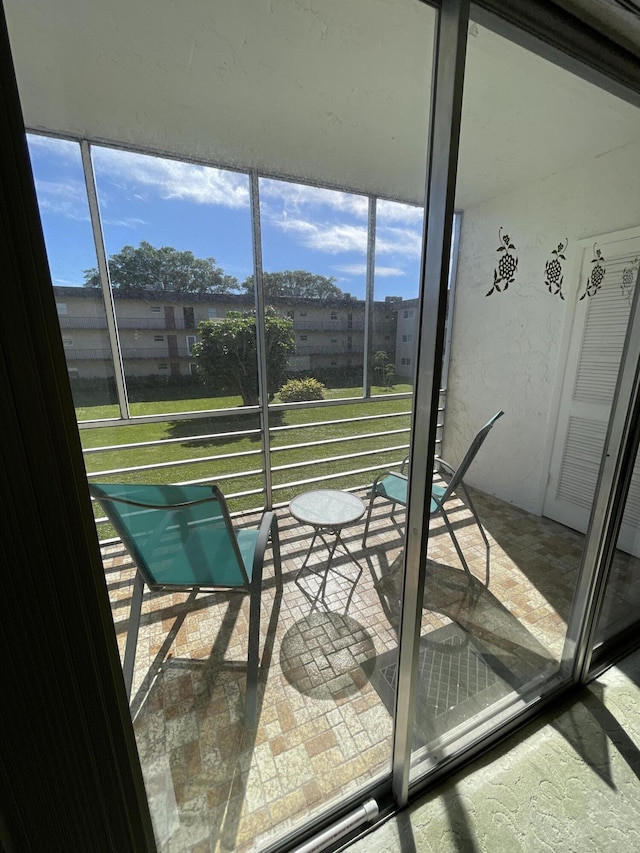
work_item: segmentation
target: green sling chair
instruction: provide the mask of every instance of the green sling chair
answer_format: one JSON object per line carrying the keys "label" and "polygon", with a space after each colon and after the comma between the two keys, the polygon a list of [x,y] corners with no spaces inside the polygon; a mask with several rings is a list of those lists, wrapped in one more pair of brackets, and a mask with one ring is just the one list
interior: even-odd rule
{"label": "green sling chair", "polygon": [[[464,569],[471,580],[471,573],[446,511],[445,506],[455,493],[457,498],[465,501],[479,528],[488,552],[489,544],[476,510],[463,479],[484,441],[494,424],[505,412],[499,411],[480,429],[473,439],[460,464],[455,468],[440,458],[435,459],[436,466],[452,477],[446,486],[433,483],[430,502],[430,516],[441,515],[453,542]],[[363,537],[362,546],[365,547],[374,500],[381,497],[393,503],[392,513],[397,503],[406,507],[408,484],[407,475],[401,472],[387,472],[376,478],[372,484]]]}
{"label": "green sling chair", "polygon": [[266,545],[271,541],[277,590],[283,591],[277,518],[274,512],[264,512],[259,529],[237,529],[233,527],[224,497],[216,485],[147,485],[93,482],[89,484],[90,493],[100,503],[137,567],[133,590],[123,668],[127,695],[130,699],[144,585],[152,590],[239,592],[250,596],[250,607],[245,721],[250,727],[256,723],[262,575]]}

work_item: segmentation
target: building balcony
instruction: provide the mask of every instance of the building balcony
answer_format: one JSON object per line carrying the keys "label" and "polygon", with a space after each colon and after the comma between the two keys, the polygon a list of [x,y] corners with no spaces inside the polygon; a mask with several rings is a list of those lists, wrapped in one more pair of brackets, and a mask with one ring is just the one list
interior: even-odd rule
{"label": "building balcony", "polygon": [[[119,329],[150,330],[161,330],[170,333],[175,330],[196,329],[198,320],[194,323],[187,322],[181,317],[176,317],[171,325],[168,325],[164,316],[152,317],[139,317],[117,316],[117,325]],[[72,316],[58,315],[60,328],[64,330],[85,329],[107,329],[106,317],[86,316]]]}
{"label": "building balcony", "polygon": [[357,319],[352,321],[342,320],[326,320],[302,319],[294,318],[294,329],[297,331],[311,330],[320,331],[343,331],[347,332],[354,331],[364,331],[364,319]]}
{"label": "building balcony", "polygon": [[[145,360],[166,361],[178,358],[191,358],[191,352],[187,346],[179,346],[171,349],[166,347],[122,347],[122,356],[124,360]],[[68,361],[91,360],[112,360],[111,351],[106,348],[93,348],[65,347],[65,355]]]}
{"label": "building balcony", "polygon": [[346,344],[296,344],[296,355],[338,355],[342,356],[347,355],[362,355],[364,351],[363,342],[356,342],[350,346]]}

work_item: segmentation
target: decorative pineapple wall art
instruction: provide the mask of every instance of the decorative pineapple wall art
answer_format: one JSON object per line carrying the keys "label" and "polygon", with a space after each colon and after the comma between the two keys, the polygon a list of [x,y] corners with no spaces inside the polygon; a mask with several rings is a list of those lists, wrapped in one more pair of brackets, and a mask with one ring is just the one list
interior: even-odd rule
{"label": "decorative pineapple wall art", "polygon": [[515,253],[517,250],[515,245],[511,242],[508,234],[502,234],[502,227],[499,228],[499,238],[501,245],[495,250],[501,254],[497,265],[494,269],[494,279],[492,288],[484,296],[490,296],[494,291],[501,292],[505,291],[514,280],[518,264],[518,258]]}
{"label": "decorative pineapple wall art", "polygon": [[637,279],[640,268],[640,257],[636,257],[630,267],[625,267],[622,274],[621,284],[622,296],[630,303],[632,298],[634,285]]}
{"label": "decorative pineapple wall art", "polygon": [[600,249],[596,248],[597,244],[594,244],[594,256],[591,262],[594,265],[591,270],[590,274],[587,279],[586,289],[580,298],[580,301],[587,296],[591,297],[595,295],[602,284],[606,271],[605,265],[606,259],[603,257]]}
{"label": "decorative pineapple wall art", "polygon": [[564,300],[564,296],[561,289],[564,277],[564,273],[561,262],[567,260],[564,254],[568,244],[568,240],[566,237],[564,243],[559,243],[556,249],[552,250],[550,257],[546,262],[545,267],[545,283],[551,295],[559,295],[560,299]]}

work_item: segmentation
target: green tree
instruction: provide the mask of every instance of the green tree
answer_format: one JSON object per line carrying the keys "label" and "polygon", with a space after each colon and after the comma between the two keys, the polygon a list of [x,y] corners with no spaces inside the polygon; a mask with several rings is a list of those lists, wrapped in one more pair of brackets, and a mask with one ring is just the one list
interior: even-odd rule
{"label": "green tree", "polygon": [[390,362],[386,351],[377,351],[373,357],[373,361],[374,369],[378,377],[380,385],[388,389],[393,387],[393,383],[395,378],[395,365]]}
{"label": "green tree", "polygon": [[[229,312],[224,320],[206,320],[199,324],[200,341],[193,346],[192,352],[197,366],[198,372],[214,393],[239,394],[245,405],[258,405],[258,393],[256,319],[254,313]],[[265,319],[265,339],[267,370],[267,389],[270,400],[287,377],[288,356],[295,351],[295,341],[292,321],[277,315],[273,309],[267,309]]]}
{"label": "green tree", "polygon": [[[334,297],[339,297],[343,296],[343,291],[335,285],[335,277],[328,277],[303,270],[287,270],[278,272],[263,272],[263,286],[265,297],[269,298],[281,296],[288,297],[300,297],[324,299]],[[253,276],[249,276],[242,284],[242,288],[249,294],[254,294],[254,281]]]}
{"label": "green tree", "polygon": [[[127,245],[109,258],[109,267],[112,286],[121,290],[136,290],[145,289],[200,293],[225,293],[239,289],[239,282],[235,277],[226,275],[213,258],[196,258],[191,251],[181,251],[168,246],[157,248],[143,240],[138,247]],[[98,269],[95,268],[84,270],[85,287],[100,287],[100,279]]]}

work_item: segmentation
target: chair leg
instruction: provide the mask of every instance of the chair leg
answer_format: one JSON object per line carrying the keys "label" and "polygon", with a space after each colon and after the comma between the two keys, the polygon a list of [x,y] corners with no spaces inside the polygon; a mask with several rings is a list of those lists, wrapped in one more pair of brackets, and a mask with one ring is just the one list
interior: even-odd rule
{"label": "chair leg", "polygon": [[365,524],[362,542],[362,548],[364,548],[366,544],[366,540],[368,533],[369,526],[373,503],[375,499],[376,495],[375,490],[372,491],[368,506]]}
{"label": "chair leg", "polygon": [[129,617],[129,624],[127,636],[123,666],[123,673],[125,684],[127,699],[130,701],[132,686],[135,660],[141,613],[141,609],[144,587],[144,579],[138,570],[134,580],[132,595],[132,599]]}
{"label": "chair leg", "polygon": [[485,582],[485,586],[489,588],[490,572],[490,544],[485,533],[482,523],[469,493],[464,483],[462,483],[463,491],[468,505],[473,515],[485,544],[487,557],[486,561]]}
{"label": "chair leg", "polygon": [[274,568],[274,572],[276,584],[276,590],[282,594],[283,589],[283,581],[281,565],[281,553],[278,527],[277,523],[277,519],[274,515],[274,520],[271,526],[271,542]]}
{"label": "chair leg", "polygon": [[261,601],[261,578],[257,578],[258,583],[252,580],[250,596],[249,633],[248,644],[248,655],[245,708],[245,723],[248,728],[255,728],[257,713],[257,697],[259,662],[260,625]]}
{"label": "chair leg", "polygon": [[457,553],[470,582],[473,580],[473,576],[470,570],[467,562],[454,531],[453,527],[450,522],[446,513],[442,507],[440,513],[441,511],[445,524],[453,542]]}

